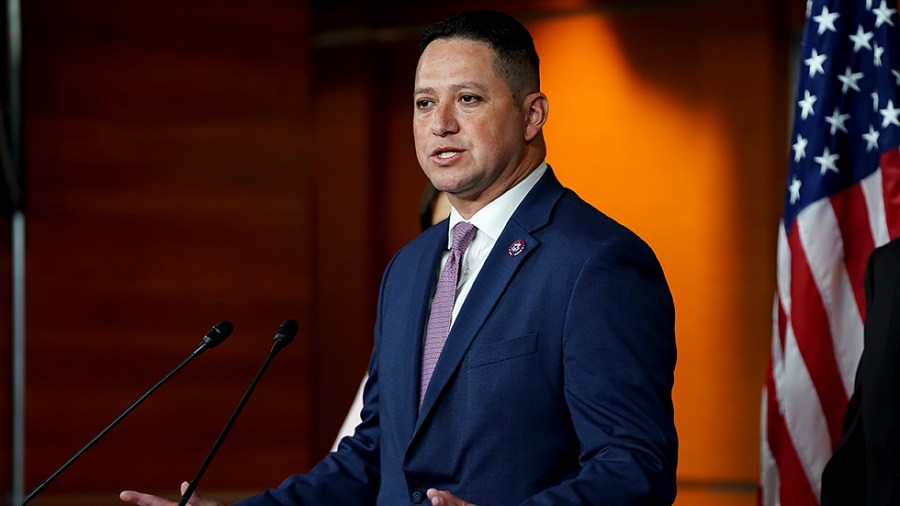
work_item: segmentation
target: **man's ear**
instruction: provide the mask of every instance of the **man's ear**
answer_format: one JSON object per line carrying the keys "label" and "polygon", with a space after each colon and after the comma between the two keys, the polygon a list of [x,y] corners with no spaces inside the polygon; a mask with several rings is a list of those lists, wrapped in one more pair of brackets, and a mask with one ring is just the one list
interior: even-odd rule
{"label": "man's ear", "polygon": [[541,131],[542,127],[547,119],[549,108],[547,97],[542,92],[536,92],[528,95],[525,99],[522,106],[525,113],[525,142],[531,142]]}

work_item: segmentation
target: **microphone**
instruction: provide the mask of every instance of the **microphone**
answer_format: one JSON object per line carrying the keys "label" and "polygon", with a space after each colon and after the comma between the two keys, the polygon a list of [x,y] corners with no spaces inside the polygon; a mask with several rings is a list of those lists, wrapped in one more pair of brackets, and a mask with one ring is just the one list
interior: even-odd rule
{"label": "microphone", "polygon": [[27,495],[18,506],[23,506],[27,504],[41,492],[65,470],[120,422],[148,397],[192,360],[207,350],[221,344],[233,331],[233,326],[231,322],[224,320],[215,325],[206,333],[198,347],[183,361],[148,390],[100,432],[58,469]]}
{"label": "microphone", "polygon": [[215,325],[205,334],[197,348],[192,353],[190,358],[196,357],[208,349],[216,347],[227,339],[233,331],[233,326],[231,322],[226,320],[223,320]]}
{"label": "microphone", "polygon": [[296,320],[290,319],[283,322],[276,332],[273,345],[266,359],[238,404],[195,476],[189,483],[180,500],[178,506],[185,506],[188,501],[198,486],[209,465],[224,441],[263,375],[276,355],[293,340],[299,328]]}

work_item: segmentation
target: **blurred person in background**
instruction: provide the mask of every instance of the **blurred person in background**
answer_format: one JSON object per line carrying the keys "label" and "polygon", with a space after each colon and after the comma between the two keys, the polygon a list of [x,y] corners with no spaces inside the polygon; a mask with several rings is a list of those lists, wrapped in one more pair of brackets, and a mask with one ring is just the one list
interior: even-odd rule
{"label": "blurred person in background", "polygon": [[864,333],[864,348],[857,370],[854,389],[845,415],[843,437],[823,471],[821,497],[821,506],[900,506],[900,366],[900,256],[900,240],[896,239],[872,251],[867,264],[865,277],[866,311]]}

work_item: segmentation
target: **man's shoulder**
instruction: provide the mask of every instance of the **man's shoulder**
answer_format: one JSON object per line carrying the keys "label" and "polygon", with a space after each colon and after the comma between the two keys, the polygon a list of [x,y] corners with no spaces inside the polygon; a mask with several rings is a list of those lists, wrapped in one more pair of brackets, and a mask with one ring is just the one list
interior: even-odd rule
{"label": "man's shoulder", "polygon": [[602,243],[610,241],[621,241],[645,244],[643,240],[629,227],[599,209],[583,199],[570,189],[566,188],[555,210],[550,223],[559,233],[571,238],[594,243]]}
{"label": "man's shoulder", "polygon": [[866,283],[874,288],[876,277],[879,281],[878,284],[883,286],[900,281],[900,237],[874,249],[871,254],[866,267]]}
{"label": "man's shoulder", "polygon": [[881,261],[895,263],[900,263],[900,238],[895,238],[889,242],[875,249],[872,254],[876,261]]}

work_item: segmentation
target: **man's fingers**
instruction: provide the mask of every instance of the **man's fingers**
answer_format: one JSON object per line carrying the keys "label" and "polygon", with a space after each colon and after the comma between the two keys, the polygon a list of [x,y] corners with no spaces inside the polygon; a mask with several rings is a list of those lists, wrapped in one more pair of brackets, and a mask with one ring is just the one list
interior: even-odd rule
{"label": "man's fingers", "polygon": [[[198,491],[194,491],[186,504],[189,506],[221,506],[221,504],[211,499],[207,499],[202,496]],[[189,486],[189,482],[183,481],[180,488],[182,497],[187,490]]]}
{"label": "man's fingers", "polygon": [[446,502],[444,502],[441,492],[436,489],[429,489],[425,492],[428,499],[429,499],[432,506],[446,506]]}
{"label": "man's fingers", "polygon": [[177,504],[155,496],[134,491],[127,490],[120,493],[119,497],[121,501],[139,506],[172,506]]}
{"label": "man's fingers", "polygon": [[450,492],[437,490],[432,488],[427,490],[426,494],[431,502],[432,506],[476,506],[458,498]]}
{"label": "man's fingers", "polygon": [[[178,503],[166,500],[156,496],[129,490],[120,493],[119,497],[121,501],[139,506],[177,506]],[[188,506],[222,506],[218,502],[204,498],[199,494],[194,492],[187,503]],[[189,486],[189,482],[183,482],[180,487],[182,496]]]}

